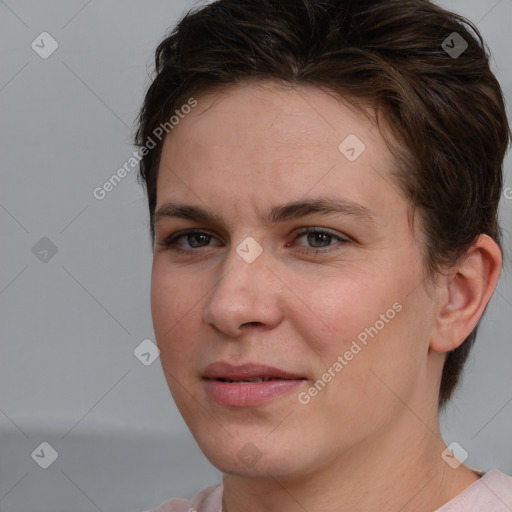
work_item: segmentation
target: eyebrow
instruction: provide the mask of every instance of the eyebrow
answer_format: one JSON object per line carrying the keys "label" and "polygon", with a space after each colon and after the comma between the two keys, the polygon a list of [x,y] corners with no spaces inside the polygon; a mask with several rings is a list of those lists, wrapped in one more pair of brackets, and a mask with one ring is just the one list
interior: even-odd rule
{"label": "eyebrow", "polygon": [[[320,197],[303,200],[298,200],[274,207],[263,218],[265,223],[271,226],[288,220],[301,218],[316,214],[334,214],[346,217],[351,217],[357,220],[372,223],[376,223],[376,214],[367,207],[345,199]],[[209,210],[199,206],[173,203],[165,203],[154,213],[154,220],[155,224],[164,218],[178,218],[220,226],[225,224],[222,217]]]}

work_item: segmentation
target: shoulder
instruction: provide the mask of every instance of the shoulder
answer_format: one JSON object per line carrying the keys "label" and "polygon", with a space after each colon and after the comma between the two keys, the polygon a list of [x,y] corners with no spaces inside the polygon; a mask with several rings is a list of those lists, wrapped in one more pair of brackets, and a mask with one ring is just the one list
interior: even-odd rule
{"label": "shoulder", "polygon": [[189,499],[185,499],[179,498],[171,499],[163,503],[156,509],[148,512],[222,512],[222,499],[223,487],[221,483],[219,485],[206,488],[202,490],[191,498]]}
{"label": "shoulder", "polygon": [[494,512],[510,512],[512,509],[512,477],[496,469],[483,473],[481,478],[466,489],[452,500],[435,512],[479,512],[491,510]]}

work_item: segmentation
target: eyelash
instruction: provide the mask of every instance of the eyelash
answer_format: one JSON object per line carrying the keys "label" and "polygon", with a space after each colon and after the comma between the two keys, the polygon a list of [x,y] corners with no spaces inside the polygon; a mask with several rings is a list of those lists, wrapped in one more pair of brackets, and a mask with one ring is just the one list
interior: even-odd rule
{"label": "eyelash", "polygon": [[[320,233],[339,240],[340,244],[331,245],[324,248],[316,248],[306,247],[300,252],[303,252],[316,255],[320,253],[324,254],[332,251],[333,250],[338,250],[342,247],[335,247],[338,245],[343,245],[349,242],[349,238],[342,237],[322,228],[311,227],[303,230],[295,235],[295,239],[311,233]],[[202,249],[206,248],[207,246],[194,249],[184,249],[178,246],[178,240],[184,237],[196,234],[206,235],[210,237],[209,242],[214,236],[204,231],[197,229],[193,229],[176,233],[167,238],[158,244],[172,250],[184,254],[196,254]]]}

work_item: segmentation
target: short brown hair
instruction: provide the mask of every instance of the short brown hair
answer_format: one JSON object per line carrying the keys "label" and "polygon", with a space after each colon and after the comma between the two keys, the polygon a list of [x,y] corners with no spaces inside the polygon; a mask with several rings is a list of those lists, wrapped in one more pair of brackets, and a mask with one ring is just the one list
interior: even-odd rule
{"label": "short brown hair", "polygon": [[[502,163],[511,138],[501,88],[489,67],[489,55],[478,29],[466,19],[423,0],[219,0],[188,13],[159,45],[155,55],[156,75],[148,90],[139,115],[135,143],[140,147],[145,145],[158,126],[168,122],[170,116],[191,97],[227,85],[240,84],[248,80],[267,80],[294,85],[314,85],[337,93],[351,101],[374,105],[375,112],[381,112],[398,142],[392,149],[397,161],[396,180],[414,209],[419,211],[426,242],[423,248],[428,276],[457,262],[481,233],[488,234],[501,247],[501,236],[497,214],[502,185]],[[448,353],[444,364],[438,406],[443,407],[456,387],[465,362],[476,337],[478,325],[459,347]],[[154,243],[154,219],[159,161],[163,139],[141,159],[139,180],[147,189],[152,243]]]}

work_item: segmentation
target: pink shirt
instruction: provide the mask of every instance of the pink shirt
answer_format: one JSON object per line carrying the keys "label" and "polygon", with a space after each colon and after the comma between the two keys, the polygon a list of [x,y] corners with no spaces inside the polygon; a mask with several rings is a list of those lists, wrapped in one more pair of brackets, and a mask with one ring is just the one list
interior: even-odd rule
{"label": "pink shirt", "polygon": [[[432,512],[512,512],[512,478],[496,469],[484,474],[480,479],[469,486],[461,493],[440,508]],[[222,497],[223,485],[219,484],[202,490],[190,499],[172,499],[165,502],[153,511],[145,512],[222,512]]]}

